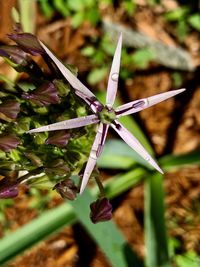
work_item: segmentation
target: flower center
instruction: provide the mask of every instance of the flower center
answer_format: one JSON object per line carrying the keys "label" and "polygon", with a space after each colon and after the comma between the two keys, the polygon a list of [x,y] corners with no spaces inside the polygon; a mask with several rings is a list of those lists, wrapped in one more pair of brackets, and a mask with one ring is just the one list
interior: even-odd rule
{"label": "flower center", "polygon": [[103,123],[107,124],[111,124],[113,121],[114,120],[116,119],[116,115],[114,109],[110,108],[109,109],[106,105],[102,110],[102,111],[98,113],[100,121]]}

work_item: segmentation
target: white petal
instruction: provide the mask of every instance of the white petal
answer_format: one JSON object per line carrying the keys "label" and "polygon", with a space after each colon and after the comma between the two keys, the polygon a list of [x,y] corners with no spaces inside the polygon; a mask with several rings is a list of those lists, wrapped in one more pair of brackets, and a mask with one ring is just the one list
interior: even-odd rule
{"label": "white petal", "polygon": [[120,34],[117,46],[115,52],[112,64],[111,69],[109,76],[108,84],[107,89],[106,104],[108,107],[112,107],[114,103],[117,91],[119,74],[120,64],[121,53],[122,43],[122,34]]}
{"label": "white petal", "polygon": [[94,114],[91,115],[72,119],[59,122],[55,123],[45,126],[40,127],[35,129],[30,129],[32,130],[27,131],[27,133],[41,132],[48,131],[62,130],[67,129],[71,129],[80,127],[91,124],[97,123],[99,120],[98,116]]}
{"label": "white petal", "polygon": [[159,94],[146,98],[130,102],[126,104],[122,105],[115,109],[116,115],[117,113],[117,118],[121,117],[122,116],[138,112],[142,110],[152,106],[159,103],[176,95],[185,91],[187,89],[178,89],[180,90],[175,90]]}
{"label": "white petal", "polygon": [[78,78],[69,70],[68,70],[64,64],[60,62],[52,52],[40,41],[41,46],[42,46],[48,55],[59,69],[63,75],[66,79],[71,85],[75,90],[80,91],[80,96],[82,91],[83,94],[82,99],[83,97],[84,101],[86,96],[90,98],[92,98],[92,97],[96,99],[95,95],[84,85],[80,82]]}
{"label": "white petal", "polygon": [[115,120],[115,123],[111,124],[112,128],[116,131],[125,142],[134,150],[145,160],[158,171],[163,174],[163,172],[156,162],[135,137],[125,128],[122,124]]}
{"label": "white petal", "polygon": [[106,131],[104,131],[104,125],[105,124],[101,123],[100,124],[98,127],[97,134],[96,134],[94,142],[92,146],[87,164],[84,172],[80,190],[80,194],[82,194],[86,186],[94,168],[96,164],[98,157],[99,157],[102,150],[102,148],[104,144],[107,132],[108,127],[106,127]]}

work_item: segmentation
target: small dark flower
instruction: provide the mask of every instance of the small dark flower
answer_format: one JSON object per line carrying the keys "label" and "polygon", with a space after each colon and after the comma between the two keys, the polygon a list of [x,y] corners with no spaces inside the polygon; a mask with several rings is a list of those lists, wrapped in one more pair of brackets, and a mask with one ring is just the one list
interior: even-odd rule
{"label": "small dark flower", "polygon": [[65,180],[58,183],[54,186],[53,191],[54,189],[62,196],[60,197],[64,198],[71,200],[74,200],[76,197],[78,190],[77,186],[75,185],[73,180],[68,178],[68,179]]}
{"label": "small dark flower", "polygon": [[20,48],[18,46],[12,45],[14,46],[8,45],[4,45],[6,46],[0,46],[0,56],[4,57],[10,60],[14,63],[18,65],[22,65],[23,66],[27,65],[28,62],[27,61],[28,57],[26,53]]}
{"label": "small dark flower", "polygon": [[17,186],[13,185],[13,186],[8,187],[3,190],[0,190],[0,198],[4,198],[5,199],[10,198],[14,198],[18,195],[19,191]]}
{"label": "small dark flower", "polygon": [[58,93],[54,84],[50,82],[47,82],[45,83],[37,89],[32,92],[34,93],[23,93],[22,96],[24,99],[28,99],[34,103],[41,106],[47,106],[45,105],[55,104],[59,103],[59,98]]}
{"label": "small dark flower", "polygon": [[91,221],[95,224],[95,223],[107,221],[111,219],[112,217],[112,206],[107,198],[104,197],[104,198],[97,199],[96,201],[90,204],[91,213],[90,214]]}
{"label": "small dark flower", "polygon": [[29,33],[16,33],[12,34],[9,34],[8,37],[17,43],[24,51],[29,53],[32,55],[44,54],[45,52],[36,36],[33,35]]}
{"label": "small dark flower", "polygon": [[1,135],[0,136],[0,149],[6,152],[8,152],[12,150],[13,149],[15,149],[20,142],[20,139],[13,134],[3,134]]}
{"label": "small dark flower", "polygon": [[0,104],[0,112],[7,116],[8,117],[12,119],[16,119],[18,115],[18,114],[20,111],[20,106],[19,102],[18,102],[14,100],[8,100],[4,101],[4,102]]}
{"label": "small dark flower", "polygon": [[62,159],[58,159],[50,163],[46,166],[45,167],[45,172],[50,175],[58,175],[60,176],[69,174],[70,170],[68,166],[64,160]]}
{"label": "small dark flower", "polygon": [[67,144],[70,137],[70,134],[68,132],[64,131],[56,131],[55,133],[54,131],[46,141],[45,143],[48,144],[55,145],[59,147],[63,147]]}

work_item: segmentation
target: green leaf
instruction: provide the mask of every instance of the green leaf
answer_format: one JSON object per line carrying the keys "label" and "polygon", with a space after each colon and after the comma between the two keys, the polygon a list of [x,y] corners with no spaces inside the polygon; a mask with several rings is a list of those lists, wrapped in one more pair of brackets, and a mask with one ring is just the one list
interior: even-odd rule
{"label": "green leaf", "polygon": [[178,21],[186,17],[186,16],[189,12],[189,11],[188,7],[180,7],[176,9],[165,14],[165,18],[169,21]]}
{"label": "green leaf", "polygon": [[175,261],[177,265],[177,267],[199,267],[200,265],[200,258],[196,253],[192,251],[189,251],[183,255],[180,255],[176,256]]}
{"label": "green leaf", "polygon": [[192,27],[198,31],[200,31],[200,14],[194,14],[190,16],[189,15],[188,22]]}
{"label": "green leaf", "polygon": [[164,200],[163,181],[163,177],[158,173],[146,178],[145,185],[145,228],[146,252],[147,250],[146,259],[146,267],[169,267],[171,266],[169,258],[167,242],[165,223],[164,216]]}
{"label": "green leaf", "polygon": [[89,73],[88,78],[88,82],[92,85],[96,84],[104,79],[106,75],[108,70],[107,67],[101,67],[103,68],[98,68],[94,69]]}
{"label": "green leaf", "polygon": [[159,161],[164,170],[169,170],[178,169],[185,165],[185,166],[194,165],[198,165],[200,162],[200,151],[194,151],[189,153],[180,155],[171,155],[163,156]]}
{"label": "green leaf", "polygon": [[137,66],[141,68],[146,68],[148,66],[149,62],[155,59],[155,54],[151,49],[147,48],[141,48],[143,49],[138,49],[133,55],[132,57],[133,63]]}
{"label": "green leaf", "polygon": [[84,20],[85,17],[83,12],[81,11],[76,13],[72,16],[71,20],[72,24],[72,25],[75,29],[76,28],[81,25]]}

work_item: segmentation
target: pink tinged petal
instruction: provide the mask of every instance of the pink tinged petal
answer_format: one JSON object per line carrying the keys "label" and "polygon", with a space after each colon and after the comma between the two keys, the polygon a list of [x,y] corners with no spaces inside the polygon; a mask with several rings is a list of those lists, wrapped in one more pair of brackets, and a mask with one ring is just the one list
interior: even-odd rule
{"label": "pink tinged petal", "polygon": [[[94,168],[96,164],[97,160],[100,150],[102,150],[102,145],[101,145],[103,133],[103,123],[100,123],[100,124],[98,127],[97,133],[93,144],[91,149],[88,161],[86,165],[85,171],[84,172],[82,181],[80,190],[80,194],[82,194],[86,186]],[[103,137],[103,140],[105,140],[105,137]]]}
{"label": "pink tinged petal", "polygon": [[142,110],[152,106],[170,98],[176,95],[185,91],[187,89],[178,89],[180,90],[175,90],[159,94],[146,98],[137,100],[123,105],[115,109],[115,110],[117,117],[118,118],[122,116],[138,112]]}
{"label": "pink tinged petal", "polygon": [[144,148],[136,138],[125,128],[122,124],[117,121],[114,122],[116,123],[111,124],[112,128],[116,131],[125,142],[134,150],[146,161],[158,171],[163,174],[163,172],[156,162]]}
{"label": "pink tinged petal", "polygon": [[20,139],[13,134],[3,134],[1,135],[0,136],[0,149],[6,152],[8,152],[12,150],[13,149],[15,149],[20,142]]}
{"label": "pink tinged petal", "polygon": [[119,74],[120,64],[121,53],[122,43],[122,34],[120,34],[117,46],[115,52],[112,64],[111,69],[109,76],[108,84],[107,89],[106,104],[108,107],[112,107],[114,103],[117,91]]}
{"label": "pink tinged petal", "polygon": [[80,91],[80,96],[81,98],[81,93],[83,93],[82,99],[85,100],[85,96],[89,97],[90,98],[96,98],[94,94],[84,85],[80,82],[76,76],[68,70],[64,64],[60,62],[48,48],[40,41],[40,43],[41,45],[48,55],[52,60],[55,64],[66,79],[71,85],[76,91],[77,89],[77,95]]}
{"label": "pink tinged petal", "polygon": [[30,130],[26,133],[42,132],[47,131],[64,130],[67,129],[71,129],[80,127],[85,126],[90,124],[94,124],[100,121],[97,115],[93,114],[92,115],[76,118],[68,120],[55,123],[45,126],[40,127],[35,129]]}
{"label": "pink tinged petal", "polygon": [[8,100],[4,101],[1,105],[0,103],[0,112],[7,116],[8,118],[15,119],[17,118],[18,114],[20,111],[20,103],[14,100]]}

